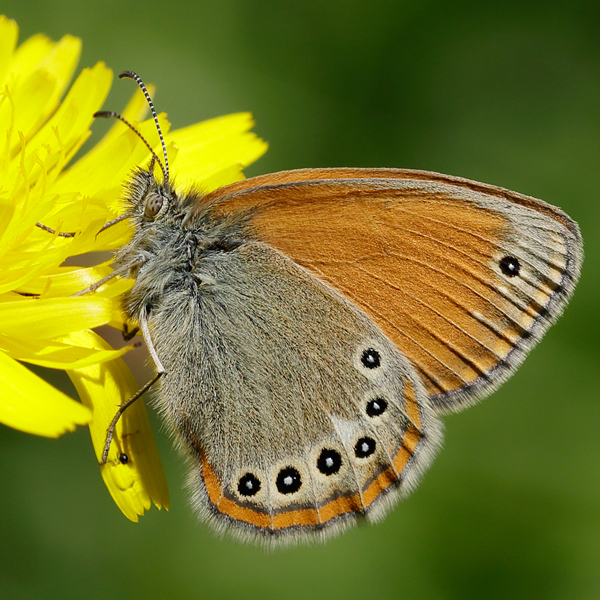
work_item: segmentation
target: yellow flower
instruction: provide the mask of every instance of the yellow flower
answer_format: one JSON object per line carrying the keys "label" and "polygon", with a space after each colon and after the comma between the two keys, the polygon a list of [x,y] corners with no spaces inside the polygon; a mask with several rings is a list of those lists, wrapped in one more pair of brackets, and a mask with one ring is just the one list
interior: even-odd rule
{"label": "yellow flower", "polygon": [[[119,215],[121,186],[135,166],[148,162],[149,151],[134,133],[117,121],[100,142],[73,164],[69,164],[90,134],[93,114],[101,108],[112,81],[112,72],[102,63],[83,70],[67,92],[80,54],[81,41],[68,35],[56,43],[38,34],[17,47],[18,27],[12,20],[0,18],[0,422],[29,433],[54,437],[88,422],[97,459],[102,455],[107,427],[119,405],[138,389],[121,356],[128,349],[114,350],[92,329],[104,325],[124,327],[118,297],[133,284],[128,279],[113,278],[93,294],[71,297],[111,273],[110,261],[86,268],[62,265],[71,256],[116,249],[128,241],[130,233],[126,220],[100,232],[101,226]],[[194,185],[208,191],[243,178],[242,169],[264,153],[267,145],[249,131],[253,123],[249,114],[234,114],[171,132],[164,116],[159,116],[166,139],[172,172],[182,189]],[[152,505],[168,507],[168,490],[143,403],[139,401],[127,410],[117,426],[107,463],[100,470],[114,501],[128,518],[135,521]],[[78,403],[33,374],[22,362],[67,371],[82,401]],[[147,139],[155,139],[156,133],[151,119],[138,124],[148,110],[142,93],[136,93],[123,113]],[[76,232],[73,237],[60,236],[59,232]],[[56,233],[39,228],[40,223]]]}

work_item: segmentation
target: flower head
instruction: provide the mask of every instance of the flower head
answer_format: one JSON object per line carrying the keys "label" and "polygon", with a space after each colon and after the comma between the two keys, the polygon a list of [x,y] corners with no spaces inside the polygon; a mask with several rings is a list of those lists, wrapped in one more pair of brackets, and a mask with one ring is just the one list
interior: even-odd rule
{"label": "flower head", "polygon": [[[112,72],[101,63],[82,71],[68,90],[80,53],[81,41],[68,35],[56,43],[39,34],[17,46],[18,28],[15,22],[0,16],[0,422],[32,434],[56,437],[78,425],[89,423],[97,459],[102,455],[107,426],[116,412],[117,405],[132,396],[138,388],[120,356],[129,348],[114,350],[93,329],[102,325],[123,326],[119,297],[133,282],[115,277],[94,293],[72,297],[111,273],[110,261],[86,268],[64,265],[67,258],[89,252],[115,250],[127,242],[131,233],[126,220],[100,231],[103,225],[119,216],[121,188],[133,168],[148,161],[149,151],[134,133],[117,121],[103,139],[74,163],[73,159],[90,134],[94,113],[100,109],[112,83]],[[251,132],[251,115],[237,113],[171,132],[164,116],[159,115],[175,180],[184,188],[192,185],[208,191],[242,178],[242,169],[263,154],[267,146]],[[128,409],[118,424],[108,460],[101,473],[116,502],[127,517],[135,521],[153,502],[159,507],[169,504],[166,483],[143,404],[139,402]],[[75,401],[37,376],[21,363],[66,370],[73,382],[82,402]],[[143,95],[136,92],[122,116],[135,123],[146,140],[157,136],[151,119],[140,123],[147,109]]]}

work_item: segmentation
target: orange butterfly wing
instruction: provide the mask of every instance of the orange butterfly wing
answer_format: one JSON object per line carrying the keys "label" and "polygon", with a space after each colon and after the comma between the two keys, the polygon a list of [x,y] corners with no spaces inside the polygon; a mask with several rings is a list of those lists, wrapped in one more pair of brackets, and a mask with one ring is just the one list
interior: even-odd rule
{"label": "orange butterfly wing", "polygon": [[[415,365],[435,406],[441,410],[456,409],[490,392],[513,371],[562,310],[576,283],[582,258],[582,245],[577,225],[560,210],[541,201],[489,185],[428,172],[390,169],[308,169],[271,174],[238,182],[213,192],[204,199],[219,213],[246,212],[256,237],[279,250],[339,292],[367,314]],[[500,264],[502,260],[519,264],[516,276]]]}

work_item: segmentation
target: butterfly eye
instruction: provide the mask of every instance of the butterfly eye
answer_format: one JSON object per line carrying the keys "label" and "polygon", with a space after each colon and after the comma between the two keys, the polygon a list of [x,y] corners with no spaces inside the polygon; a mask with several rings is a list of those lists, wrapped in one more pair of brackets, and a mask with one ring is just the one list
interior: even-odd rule
{"label": "butterfly eye", "polygon": [[151,192],[147,197],[145,203],[145,216],[151,218],[156,217],[160,212],[163,206],[164,202],[163,196],[155,192]]}

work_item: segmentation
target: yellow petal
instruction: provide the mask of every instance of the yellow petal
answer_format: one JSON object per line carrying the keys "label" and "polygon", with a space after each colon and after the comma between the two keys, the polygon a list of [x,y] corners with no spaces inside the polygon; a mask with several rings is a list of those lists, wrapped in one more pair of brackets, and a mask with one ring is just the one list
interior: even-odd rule
{"label": "yellow petal", "polygon": [[[83,194],[102,199],[114,208],[120,208],[120,198],[124,181],[129,177],[133,169],[148,162],[150,157],[147,148],[138,135],[122,123],[117,121],[115,132],[111,131],[93,151],[89,153],[69,169],[56,183],[55,190],[60,192],[76,189]],[[154,120],[148,120],[138,124],[134,119],[133,124],[145,139],[154,140],[157,136]],[[159,121],[163,132],[168,132],[170,126],[163,115],[159,115]],[[163,156],[160,150],[158,156]]]}
{"label": "yellow petal", "polygon": [[3,15],[0,15],[0,88],[4,87],[5,78],[6,78],[12,55],[15,49],[18,37],[18,26],[16,22],[7,18]]}
{"label": "yellow petal", "polygon": [[7,253],[3,259],[4,267],[0,275],[0,293],[4,293],[20,287],[24,285],[31,279],[35,277],[42,271],[54,266],[61,264],[68,255],[69,249],[64,246],[60,247],[50,235],[46,234],[47,238],[46,244],[38,248],[33,248],[25,249],[21,252],[16,251],[11,253]]}
{"label": "yellow petal", "polygon": [[[169,500],[168,490],[162,465],[154,441],[143,400],[140,399],[127,409],[117,424],[107,463],[101,467],[102,476],[114,501],[128,519],[135,521],[154,503],[158,508],[168,508]],[[121,359],[68,372],[84,404],[93,410],[93,419],[90,425],[90,432],[97,459],[100,460],[104,449],[107,427],[116,413],[118,404],[124,402],[134,394],[138,388],[131,374]],[[79,332],[70,337],[71,341],[109,351],[111,347],[93,332]],[[127,456],[128,461],[124,465],[118,457],[123,454]]]}
{"label": "yellow petal", "polygon": [[[166,137],[177,146],[177,155],[173,163],[173,170],[176,174],[177,184],[180,189],[187,189],[191,187],[199,187],[204,191],[213,191],[204,185],[204,180],[209,181],[219,172],[223,173],[227,167],[238,165],[243,168],[257,159],[265,153],[268,147],[265,142],[249,131],[254,124],[250,113],[240,113],[221,117],[172,132]],[[231,174],[240,172],[230,170]]]}
{"label": "yellow petal", "polygon": [[[72,76],[78,61],[81,48],[81,41],[71,36],[65,36],[61,41],[55,44],[41,38],[34,38],[34,44],[24,43],[17,51],[7,74],[7,93],[11,95],[12,103],[5,103],[0,109],[0,123],[9,125],[7,132],[7,143],[12,153],[19,143],[19,131],[27,141],[48,118],[58,105],[59,100]],[[27,69],[23,67],[23,63],[28,63]]]}
{"label": "yellow petal", "polygon": [[[65,180],[76,184],[76,190],[81,184],[86,185],[89,174],[96,172],[98,168],[106,164],[103,160],[98,160],[97,155],[105,152],[107,147],[123,134],[125,130],[122,123],[118,120],[114,118],[114,124],[98,143],[88,152],[82,157],[64,174]],[[121,114],[128,121],[133,124],[141,121],[147,113],[149,109],[146,99],[142,91],[138,89],[134,94],[125,109]],[[154,91],[154,86],[148,85],[147,90],[152,97]]]}
{"label": "yellow petal", "polygon": [[12,219],[14,212],[14,205],[13,200],[4,196],[0,195],[0,242],[2,242],[3,235],[6,229],[9,225]]}
{"label": "yellow petal", "polygon": [[29,335],[41,341],[53,338],[80,330],[99,326],[107,323],[111,317],[113,308],[112,301],[94,296],[90,297],[40,299],[28,298],[23,301],[5,302],[0,303],[0,335],[18,337]]}
{"label": "yellow petal", "polygon": [[94,68],[83,70],[69,91],[66,97],[57,110],[30,140],[14,136],[23,152],[17,153],[5,170],[10,177],[3,181],[3,186],[10,189],[14,197],[26,197],[33,182],[42,178],[47,179],[49,187],[59,175],[66,164],[89,136],[90,132],[89,127],[93,118],[93,114],[102,103],[108,92],[113,74],[102,63],[98,63]]}
{"label": "yellow petal", "polygon": [[14,359],[49,368],[66,370],[83,368],[97,363],[101,363],[116,359],[132,348],[132,346],[127,346],[119,350],[99,350],[75,344],[68,343],[69,336],[65,336],[56,340],[48,342],[41,348],[35,343],[31,343],[24,339],[19,340],[0,337],[0,345]]}
{"label": "yellow petal", "polygon": [[19,292],[31,295],[38,295],[43,294],[44,298],[70,296],[76,292],[84,290],[111,273],[112,269],[108,265],[109,261],[93,267],[59,267],[30,280],[27,284],[18,289]]}
{"label": "yellow petal", "polygon": [[[107,217],[107,212],[106,205],[94,199],[87,198],[78,192],[68,192],[60,194],[54,194],[55,187],[52,188],[54,203],[53,209],[50,214],[42,216],[37,212],[38,219],[43,218],[43,224],[61,232],[79,232],[86,228],[91,221],[98,221],[103,224]],[[40,240],[48,237],[48,233],[41,230],[36,231]]]}
{"label": "yellow petal", "polygon": [[192,147],[196,145],[200,146],[206,143],[219,139],[228,138],[234,135],[248,132],[255,124],[251,113],[245,112],[241,112],[218,117],[203,121],[186,127],[180,128],[171,132],[170,136],[175,137],[183,144],[187,146]]}
{"label": "yellow petal", "polygon": [[[35,132],[48,115],[55,107],[54,103],[50,104],[49,99],[56,96],[58,83],[51,73],[41,70],[29,73],[17,87],[9,90],[16,110],[13,129],[13,133],[22,132],[26,140],[30,139],[31,135]],[[13,134],[13,148],[19,142],[18,137]]]}
{"label": "yellow petal", "polygon": [[44,57],[38,68],[51,72],[56,79],[57,83],[55,95],[48,100],[49,106],[56,105],[64,93],[75,72],[80,57],[82,44],[80,39],[70,35],[66,35],[58,42],[54,46],[51,51]]}
{"label": "yellow petal", "polygon": [[191,186],[192,189],[197,189],[203,193],[207,193],[234,182],[244,179],[243,166],[238,163],[216,171],[202,178],[198,183]]}
{"label": "yellow petal", "polygon": [[91,414],[89,409],[60,392],[4,353],[0,351],[0,422],[25,432],[48,437],[58,437],[67,431],[73,430],[76,425],[82,425],[90,422]]}
{"label": "yellow petal", "polygon": [[10,67],[10,72],[16,77],[24,77],[31,72],[40,67],[40,65],[57,44],[42,34],[37,34],[32,36],[20,44],[16,49],[13,55]]}
{"label": "yellow petal", "polygon": [[[113,259],[92,267],[60,267],[51,269],[30,280],[24,285],[18,288],[17,292],[28,295],[38,295],[44,299],[69,296],[87,289],[112,273],[113,269],[109,266]],[[130,279],[114,278],[96,290],[93,296],[88,296],[95,298],[114,298],[130,289],[134,282]]]}

